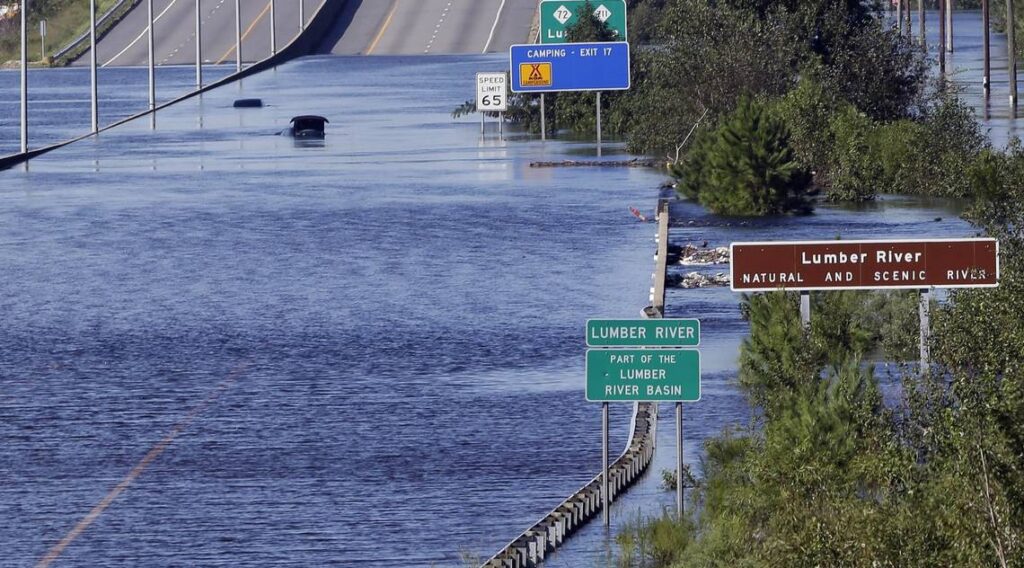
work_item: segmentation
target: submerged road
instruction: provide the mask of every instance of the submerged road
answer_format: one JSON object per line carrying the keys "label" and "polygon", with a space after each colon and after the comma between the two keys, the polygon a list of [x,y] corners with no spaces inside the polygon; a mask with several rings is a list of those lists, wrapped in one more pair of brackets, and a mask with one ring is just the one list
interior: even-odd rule
{"label": "submerged road", "polygon": [[[158,65],[195,64],[195,0],[154,0],[155,60]],[[99,64],[103,66],[141,66],[148,64],[148,18],[146,2],[139,4],[98,43],[97,51]],[[229,63],[235,60],[235,19],[234,0],[201,0],[202,15],[203,59],[206,64]],[[244,62],[255,62],[270,55],[270,0],[241,0],[242,57]],[[324,0],[276,0],[275,8],[277,45],[279,50],[299,34],[299,1],[304,3],[305,17],[308,22]],[[77,60],[76,65],[88,65],[88,57]]]}

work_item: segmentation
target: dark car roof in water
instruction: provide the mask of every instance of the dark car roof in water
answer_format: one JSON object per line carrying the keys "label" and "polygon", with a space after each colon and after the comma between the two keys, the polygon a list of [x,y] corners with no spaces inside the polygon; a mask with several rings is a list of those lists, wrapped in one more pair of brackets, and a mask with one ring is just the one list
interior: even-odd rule
{"label": "dark car roof in water", "polygon": [[298,116],[292,118],[290,122],[295,123],[301,121],[315,121],[320,122],[329,123],[328,119],[324,117],[315,115],[304,115]]}

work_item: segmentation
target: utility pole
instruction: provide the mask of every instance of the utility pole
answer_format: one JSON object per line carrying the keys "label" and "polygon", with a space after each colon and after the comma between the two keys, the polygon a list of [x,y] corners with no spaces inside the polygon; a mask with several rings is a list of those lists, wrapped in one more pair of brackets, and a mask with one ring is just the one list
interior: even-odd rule
{"label": "utility pole", "polygon": [[982,0],[983,46],[983,92],[986,97],[990,96],[991,92],[990,63],[990,0]]}
{"label": "utility pole", "polygon": [[92,134],[98,133],[98,87],[96,37],[96,0],[90,0],[90,66],[91,88],[91,118]]}
{"label": "utility pole", "polygon": [[202,52],[202,17],[201,0],[195,0],[195,55],[196,59],[195,63],[196,83],[197,89],[201,89],[203,85]]}
{"label": "utility pole", "polygon": [[903,29],[903,5],[904,1],[910,1],[908,0],[896,0],[896,24],[897,28],[902,35]]}
{"label": "utility pole", "polygon": [[25,0],[20,7],[21,13],[20,71],[21,93],[20,119],[21,121],[21,153],[26,153],[28,149],[28,108],[27,41],[27,13],[29,9],[29,1]]}

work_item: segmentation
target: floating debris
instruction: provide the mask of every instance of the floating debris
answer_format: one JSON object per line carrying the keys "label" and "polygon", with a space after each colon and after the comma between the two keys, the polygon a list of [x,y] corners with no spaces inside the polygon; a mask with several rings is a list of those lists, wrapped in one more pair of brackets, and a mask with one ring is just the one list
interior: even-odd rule
{"label": "floating debris", "polygon": [[536,168],[565,167],[643,167],[652,168],[658,166],[658,162],[654,160],[634,158],[630,160],[608,161],[585,161],[567,160],[555,162],[546,161],[532,162],[529,167]]}
{"label": "floating debris", "polygon": [[730,275],[721,272],[711,275],[707,275],[696,272],[691,272],[686,274],[670,274],[666,276],[666,286],[670,287],[688,289],[712,287],[722,287],[730,285]]}
{"label": "floating debris", "polygon": [[679,258],[677,265],[704,265],[727,264],[730,262],[729,247],[701,248],[691,245],[681,246],[676,254]]}

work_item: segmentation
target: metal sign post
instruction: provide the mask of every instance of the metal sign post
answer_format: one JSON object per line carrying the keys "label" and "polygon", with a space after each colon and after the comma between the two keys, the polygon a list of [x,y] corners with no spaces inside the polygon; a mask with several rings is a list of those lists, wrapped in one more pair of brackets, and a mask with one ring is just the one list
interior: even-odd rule
{"label": "metal sign post", "polygon": [[40,37],[41,43],[40,60],[46,62],[46,47],[47,25],[46,20],[40,20]]}
{"label": "metal sign post", "polygon": [[811,317],[810,294],[807,290],[800,293],[800,310],[801,324],[805,330],[810,330]]}
{"label": "metal sign post", "polygon": [[921,289],[919,296],[920,337],[920,371],[922,375],[926,374],[929,367],[930,351],[930,293],[929,289]]}
{"label": "metal sign post", "polygon": [[91,89],[91,118],[92,134],[98,133],[98,124],[99,120],[98,113],[98,88],[96,34],[96,0],[90,0],[90,67]]}
{"label": "metal sign post", "polygon": [[609,483],[609,406],[608,402],[602,402],[602,505],[603,519],[605,527],[610,527],[610,506]]}
{"label": "metal sign post", "polygon": [[597,153],[598,158],[602,156],[602,143],[601,104],[601,93],[599,90],[596,95],[596,131]]}
{"label": "metal sign post", "polygon": [[305,5],[304,7],[305,0],[298,0],[299,31],[301,32],[305,30]]}
{"label": "metal sign post", "polygon": [[487,112],[499,112],[499,136],[503,136],[503,114],[508,108],[507,92],[508,88],[508,75],[503,72],[488,72],[486,73],[478,73],[476,77],[476,107],[481,116],[481,136],[485,135],[485,117]]}
{"label": "metal sign post", "polygon": [[546,141],[546,107],[545,94],[541,92],[540,97],[540,108],[541,130],[541,140],[542,142]]}
{"label": "metal sign post", "polygon": [[677,473],[676,501],[678,518],[682,520],[684,513],[684,478],[683,433],[683,413],[682,402],[676,402],[676,410],[675,414],[676,426]]}

